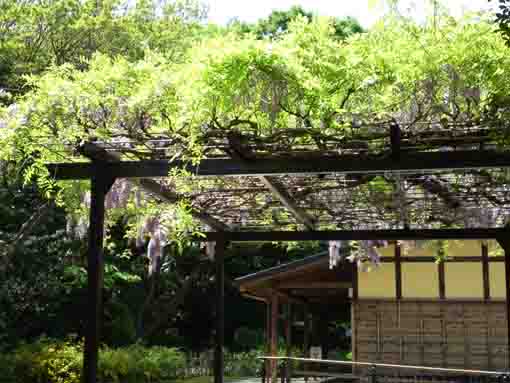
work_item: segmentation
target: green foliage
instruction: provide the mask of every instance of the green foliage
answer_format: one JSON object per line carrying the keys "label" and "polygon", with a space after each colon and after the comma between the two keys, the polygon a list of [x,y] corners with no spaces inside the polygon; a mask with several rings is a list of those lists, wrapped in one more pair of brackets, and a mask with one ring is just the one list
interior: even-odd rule
{"label": "green foliage", "polygon": [[[0,369],[2,373],[1,382],[12,383],[16,382],[33,383],[81,383],[82,355],[82,344],[74,341],[58,341],[47,338],[41,338],[35,343],[21,345],[10,353],[0,355]],[[144,347],[140,345],[133,345],[128,347],[115,349],[101,348],[99,356],[99,376],[102,382],[109,383],[127,382],[132,383],[173,381],[178,377],[183,376],[185,364],[185,355],[174,348],[158,347]]]}
{"label": "green foliage", "polygon": [[[467,19],[459,21],[447,18],[433,28],[391,17],[365,33],[354,35],[341,42],[335,36],[335,27],[331,20],[318,18],[311,22],[304,16],[290,22],[288,31],[274,41],[258,40],[253,36],[233,34],[208,36],[197,42],[179,64],[162,54],[148,54],[140,61],[96,55],[87,64],[87,70],[69,65],[51,68],[46,74],[28,80],[32,90],[17,101],[17,106],[3,111],[7,127],[0,132],[5,144],[0,150],[0,158],[20,161],[29,156],[32,164],[25,177],[34,177],[48,194],[55,194],[71,208],[79,205],[75,186],[59,184],[57,189],[48,179],[43,163],[62,160],[55,152],[81,141],[125,136],[134,142],[133,151],[146,152],[142,142],[152,137],[170,137],[179,149],[180,158],[195,162],[203,157],[208,137],[233,131],[265,138],[290,131],[307,131],[292,139],[292,145],[307,145],[315,142],[315,135],[330,134],[340,138],[351,133],[353,119],[390,119],[397,113],[405,113],[409,119],[447,121],[454,121],[458,118],[481,119],[493,108],[501,119],[507,109],[493,106],[504,104],[509,84],[510,60],[504,51],[504,42],[489,21]],[[183,193],[217,181],[193,179],[186,175],[172,175],[176,186],[184,185]],[[197,228],[187,213],[180,219],[167,221],[183,223],[171,233],[194,233]],[[285,215],[276,213],[266,220],[286,220]],[[166,204],[157,214],[162,216],[171,209]],[[176,242],[182,242],[187,235],[174,234]],[[379,188],[383,199],[389,194]],[[185,207],[172,210],[186,212]],[[373,180],[376,187],[383,183]]]}
{"label": "green foliage", "polygon": [[257,348],[263,345],[265,341],[264,332],[261,330],[253,329],[242,326],[244,327],[239,327],[236,331],[234,335],[234,340],[236,345],[242,350],[248,350]]}
{"label": "green foliage", "polygon": [[53,63],[59,65],[69,62],[84,69],[85,60],[91,58],[94,53],[99,52],[112,56],[120,55],[131,60],[143,58],[145,49],[153,49],[161,52],[173,60],[180,60],[199,29],[198,23],[205,17],[205,8],[202,4],[192,1],[161,1],[141,0],[134,2],[121,0],[87,1],[72,0],[26,1],[7,0],[0,3],[0,88],[22,94],[24,81],[23,75],[40,73]]}
{"label": "green foliage", "polygon": [[[228,30],[240,33],[251,33],[259,38],[270,39],[275,39],[280,37],[289,30],[289,26],[294,20],[302,18],[309,22],[313,21],[314,17],[313,13],[305,10],[300,6],[296,5],[285,11],[279,10],[273,10],[267,18],[259,20],[256,24],[243,23],[235,19],[229,23]],[[330,18],[331,22],[334,28],[334,36],[339,39],[345,39],[353,34],[363,32],[361,25],[352,17],[344,18]]]}

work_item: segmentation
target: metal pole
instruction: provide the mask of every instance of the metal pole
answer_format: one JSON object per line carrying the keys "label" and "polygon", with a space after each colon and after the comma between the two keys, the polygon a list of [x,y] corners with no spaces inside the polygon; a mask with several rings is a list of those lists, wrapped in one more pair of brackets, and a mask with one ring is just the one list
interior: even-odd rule
{"label": "metal pole", "polygon": [[91,194],[90,217],[87,260],[88,298],[88,309],[85,333],[85,340],[83,372],[83,382],[88,383],[97,383],[97,370],[101,320],[102,314],[102,297],[103,275],[104,264],[103,257],[103,246],[104,218],[105,212],[104,203],[106,194],[113,182],[112,177],[101,176],[97,168],[91,179]]}
{"label": "metal pole", "polygon": [[215,280],[216,284],[216,328],[215,351],[214,376],[214,383],[223,383],[224,373],[224,356],[223,352],[224,340],[224,280],[224,260],[225,242],[220,240],[216,242],[215,260],[216,274]]}

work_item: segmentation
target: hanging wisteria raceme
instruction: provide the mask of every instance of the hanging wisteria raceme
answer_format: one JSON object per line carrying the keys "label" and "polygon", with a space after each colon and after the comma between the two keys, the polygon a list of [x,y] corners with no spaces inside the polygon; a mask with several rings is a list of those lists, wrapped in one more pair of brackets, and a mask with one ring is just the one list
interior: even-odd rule
{"label": "hanging wisteria raceme", "polygon": [[146,217],[143,223],[140,227],[137,240],[137,244],[144,244],[146,235],[150,236],[150,238],[147,249],[147,257],[149,260],[149,276],[156,272],[161,264],[161,260],[163,255],[164,247],[166,245],[167,239],[166,231],[165,227],[161,224],[159,219],[155,217]]}
{"label": "hanging wisteria raceme", "polygon": [[338,265],[341,261],[344,255],[341,251],[345,251],[348,246],[348,241],[329,241],[329,268],[332,269]]}
{"label": "hanging wisteria raceme", "polygon": [[205,249],[205,253],[209,260],[213,261],[215,258],[215,256],[216,242],[206,242],[202,245]]}
{"label": "hanging wisteria raceme", "polygon": [[388,242],[381,240],[369,240],[367,241],[358,241],[356,245],[351,247],[351,254],[346,258],[351,262],[356,262],[357,266],[360,271],[370,271],[372,266],[376,266],[376,267],[380,265],[380,254],[377,248],[383,248],[388,246]]}
{"label": "hanging wisteria raceme", "polygon": [[106,196],[105,201],[105,208],[108,209],[120,208],[125,207],[130,197],[132,190],[132,183],[124,179],[117,179],[113,184]]}

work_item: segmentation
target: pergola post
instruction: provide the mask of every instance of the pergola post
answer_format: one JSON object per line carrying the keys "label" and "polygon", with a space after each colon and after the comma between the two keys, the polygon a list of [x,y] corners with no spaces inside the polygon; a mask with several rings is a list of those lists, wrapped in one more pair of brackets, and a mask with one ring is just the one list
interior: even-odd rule
{"label": "pergola post", "polygon": [[[272,320],[271,322],[272,314],[272,303],[269,298],[266,302],[266,351],[267,356],[271,354],[271,326]],[[269,383],[271,379],[271,360],[264,360],[264,378],[263,383]]]}
{"label": "pergola post", "polygon": [[90,212],[87,262],[88,298],[88,315],[86,323],[83,370],[83,383],[97,383],[97,375],[98,355],[100,339],[100,332],[102,312],[102,295],[104,263],[103,256],[103,245],[105,208],[104,204],[106,195],[114,182],[114,178],[108,175],[102,174],[98,166],[95,166],[95,171],[91,179],[91,189]]}
{"label": "pergola post", "polygon": [[[310,329],[311,327],[310,308],[308,303],[305,303],[304,308],[304,358],[309,358],[310,356],[309,349],[310,351]],[[303,368],[306,373],[307,367],[306,369],[307,365],[304,362],[303,367]],[[304,378],[305,382],[308,382],[308,378],[306,374]]]}
{"label": "pergola post", "polygon": [[218,240],[215,245],[215,272],[216,294],[216,325],[215,344],[214,367],[214,383],[223,383],[224,373],[224,354],[223,350],[224,342],[224,331],[225,327],[224,320],[224,282],[225,278],[224,271],[224,255],[226,244],[224,240]]}
{"label": "pergola post", "polygon": [[[292,303],[289,301],[287,304],[285,327],[286,347],[286,356],[291,358],[292,338],[292,324],[293,318]],[[287,383],[291,383],[291,362],[292,361],[288,360],[286,366],[286,379]]]}
{"label": "pergola post", "polygon": [[[278,353],[278,330],[279,308],[279,297],[276,291],[273,291],[271,298],[271,328],[270,332],[271,336],[270,351],[270,356],[276,357]],[[277,363],[275,360],[271,360],[270,367],[270,375],[272,383],[276,383],[277,379]]]}

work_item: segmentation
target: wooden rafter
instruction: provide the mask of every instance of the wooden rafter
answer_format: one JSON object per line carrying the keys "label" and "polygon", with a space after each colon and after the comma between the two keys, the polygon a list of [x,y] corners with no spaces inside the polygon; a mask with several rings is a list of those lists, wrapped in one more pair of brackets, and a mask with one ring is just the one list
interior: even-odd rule
{"label": "wooden rafter", "polygon": [[[305,226],[308,230],[314,230],[315,227],[313,218],[303,209],[298,206],[293,198],[285,188],[283,184],[273,177],[267,176],[258,176],[259,179],[265,186],[286,208],[294,217],[299,222]],[[231,133],[228,138],[231,149],[230,154],[234,159],[249,162],[254,160],[254,155],[250,149],[242,145],[241,135]]]}
{"label": "wooden rafter", "polygon": [[[155,181],[149,178],[142,178],[138,180],[137,184],[148,193],[165,202],[174,203],[183,199],[183,197],[166,186]],[[92,143],[88,143],[81,146],[79,150],[82,154],[91,159],[98,161],[105,161],[108,163],[114,163],[120,160],[116,154],[110,153],[98,146]],[[212,229],[219,231],[225,231],[229,230],[229,227],[212,216],[208,213],[196,208],[191,211],[192,216]]]}

